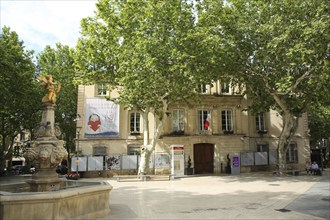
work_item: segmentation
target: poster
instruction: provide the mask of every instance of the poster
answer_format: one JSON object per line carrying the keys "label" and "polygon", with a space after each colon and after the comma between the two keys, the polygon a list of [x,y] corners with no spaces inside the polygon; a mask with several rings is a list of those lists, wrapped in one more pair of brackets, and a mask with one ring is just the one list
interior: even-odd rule
{"label": "poster", "polygon": [[155,168],[170,168],[170,155],[168,154],[155,154]]}
{"label": "poster", "polygon": [[119,105],[105,99],[86,99],[85,128],[85,138],[98,137],[106,137],[119,136]]}
{"label": "poster", "polygon": [[233,167],[239,167],[239,157],[238,156],[234,156],[232,157],[233,163]]}
{"label": "poster", "polygon": [[121,166],[120,162],[121,160],[121,156],[119,155],[116,155],[112,156],[107,156],[106,159],[106,169],[111,170],[120,170],[120,166]]}

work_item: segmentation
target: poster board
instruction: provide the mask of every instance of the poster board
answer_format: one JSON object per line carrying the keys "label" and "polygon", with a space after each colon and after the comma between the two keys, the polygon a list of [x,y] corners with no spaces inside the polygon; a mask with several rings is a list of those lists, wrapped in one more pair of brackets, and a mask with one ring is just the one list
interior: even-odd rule
{"label": "poster board", "polygon": [[254,152],[244,152],[240,154],[241,158],[241,166],[253,166],[254,164]]}
{"label": "poster board", "polygon": [[122,169],[138,169],[138,155],[122,155]]}
{"label": "poster board", "polygon": [[87,171],[87,157],[72,157],[71,160],[71,171],[73,172],[77,172],[77,164],[78,166],[78,172],[82,172]]}
{"label": "poster board", "polygon": [[103,156],[89,156],[88,159],[88,171],[99,171],[103,170],[103,162],[104,164]]}
{"label": "poster board", "polygon": [[268,163],[268,153],[266,152],[255,152],[255,165],[267,165]]}
{"label": "poster board", "polygon": [[155,156],[155,168],[170,168],[171,163],[170,160],[170,155],[166,153],[156,153]]}

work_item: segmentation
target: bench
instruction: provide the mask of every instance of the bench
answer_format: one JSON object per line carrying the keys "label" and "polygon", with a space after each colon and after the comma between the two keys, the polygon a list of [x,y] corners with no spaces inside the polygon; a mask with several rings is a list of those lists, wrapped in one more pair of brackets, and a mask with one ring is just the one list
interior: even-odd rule
{"label": "bench", "polygon": [[140,181],[145,181],[150,180],[150,176],[148,175],[117,175],[113,177],[116,178],[117,182],[120,182],[121,179],[128,179]]}
{"label": "bench", "polygon": [[[282,173],[285,174],[289,174],[293,176],[299,176],[301,172],[307,172],[304,170],[283,170]],[[276,175],[279,176],[279,171],[274,171],[273,174],[274,177]]]}
{"label": "bench", "polygon": [[156,180],[174,180],[174,175],[170,174],[166,175],[160,174],[162,175],[153,175],[152,174],[151,179]]}
{"label": "bench", "polygon": [[157,180],[161,179],[172,180],[174,179],[174,175],[170,174],[168,175],[117,175],[112,177],[118,181],[116,182],[120,182],[120,180],[127,179],[139,181],[147,181],[152,179]]}
{"label": "bench", "polygon": [[285,170],[284,172],[287,174],[292,174],[290,175],[298,176],[299,175],[301,171],[299,170]]}

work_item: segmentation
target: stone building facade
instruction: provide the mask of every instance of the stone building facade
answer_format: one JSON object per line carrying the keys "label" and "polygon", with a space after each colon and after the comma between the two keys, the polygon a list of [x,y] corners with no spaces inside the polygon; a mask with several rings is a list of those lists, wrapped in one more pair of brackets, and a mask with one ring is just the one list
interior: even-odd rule
{"label": "stone building facade", "polygon": [[[249,104],[248,98],[229,86],[229,84],[217,82],[213,86],[201,85],[202,101],[190,106],[182,104],[172,105],[168,109],[160,138],[157,142],[155,153],[170,154],[171,145],[183,145],[186,160],[190,157],[195,174],[215,174],[224,173],[228,156],[235,154],[241,155],[241,161],[240,172],[247,172],[261,170],[272,170],[276,168],[277,148],[278,138],[281,132],[282,126],[281,114],[274,110],[254,115],[246,110]],[[77,146],[83,155],[96,155],[100,156],[134,154],[139,152],[139,148],[143,142],[142,125],[142,117],[140,112],[126,110],[121,106],[114,106],[105,99],[109,94],[105,85],[94,85],[84,86],[80,85],[78,89],[78,113],[81,119],[77,121],[77,129],[80,130]],[[307,115],[303,115],[299,120],[299,126],[290,146],[287,152],[287,164],[293,169],[304,169],[306,163],[310,163],[310,153]],[[105,123],[94,113],[98,111],[103,115],[104,120],[110,119],[115,125],[106,125],[111,127],[112,131],[97,135],[96,129],[101,128]],[[155,119],[153,115],[149,114],[150,138],[154,135]],[[258,162],[257,154],[264,152],[262,162]],[[248,154],[253,159],[252,163],[248,163],[245,158]],[[113,92],[110,97],[114,97],[118,94]]]}

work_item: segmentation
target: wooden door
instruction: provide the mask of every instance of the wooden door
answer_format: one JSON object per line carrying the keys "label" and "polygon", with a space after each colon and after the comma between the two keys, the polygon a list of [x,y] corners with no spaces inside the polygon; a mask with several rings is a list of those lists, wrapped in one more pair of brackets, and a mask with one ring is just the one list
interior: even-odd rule
{"label": "wooden door", "polygon": [[213,173],[214,155],[214,145],[212,144],[203,143],[199,144],[195,144],[194,147],[194,166],[195,174],[206,174]]}

